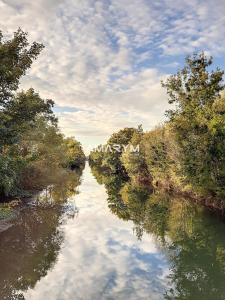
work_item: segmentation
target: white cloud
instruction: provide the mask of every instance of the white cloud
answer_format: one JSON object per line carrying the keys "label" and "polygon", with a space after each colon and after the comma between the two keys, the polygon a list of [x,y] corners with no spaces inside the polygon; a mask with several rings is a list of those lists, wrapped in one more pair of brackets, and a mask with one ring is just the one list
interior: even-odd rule
{"label": "white cloud", "polygon": [[60,124],[66,134],[75,134],[87,142],[87,137],[93,140],[92,135],[105,137],[119,127],[132,126],[142,123],[147,129],[155,125],[162,120],[167,104],[166,96],[160,85],[160,81],[165,75],[163,69],[166,57],[172,57],[172,63],[168,62],[167,67],[175,67],[177,55],[189,54],[198,49],[203,49],[214,55],[223,55],[225,51],[225,8],[223,0],[205,1],[192,0],[184,3],[176,0],[165,1],[129,0],[100,1],[88,0],[73,1],[69,0],[39,0],[35,1],[21,0],[0,0],[0,28],[8,34],[16,30],[19,26],[30,33],[29,40],[36,40],[44,43],[46,47],[30,71],[28,76],[23,79],[22,87],[27,88],[31,86],[40,91],[41,96],[54,99],[58,106],[68,106],[80,109],[80,113],[60,114]]}

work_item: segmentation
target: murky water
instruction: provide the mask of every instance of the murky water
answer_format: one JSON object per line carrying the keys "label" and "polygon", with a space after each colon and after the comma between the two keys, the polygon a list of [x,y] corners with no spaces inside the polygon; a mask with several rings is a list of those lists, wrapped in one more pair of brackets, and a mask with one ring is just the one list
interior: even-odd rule
{"label": "murky water", "polygon": [[[5,230],[0,233],[0,287],[1,299],[36,299],[61,300],[82,299],[86,300],[103,299],[225,299],[225,224],[200,207],[185,200],[156,194],[152,195],[144,188],[134,186],[128,183],[121,183],[118,178],[105,178],[93,170],[94,177],[91,173],[90,168],[86,165],[79,190],[79,194],[75,195],[66,192],[67,203],[50,207],[28,207],[19,212],[17,216],[9,221]],[[58,190],[53,193],[58,196],[62,194]],[[46,193],[45,198],[51,197]],[[65,190],[63,194],[65,200]]]}

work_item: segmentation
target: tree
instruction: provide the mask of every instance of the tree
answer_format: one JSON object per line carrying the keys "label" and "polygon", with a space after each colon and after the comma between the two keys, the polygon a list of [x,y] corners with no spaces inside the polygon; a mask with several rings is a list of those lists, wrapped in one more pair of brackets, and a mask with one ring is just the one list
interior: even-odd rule
{"label": "tree", "polygon": [[15,143],[19,141],[20,133],[29,125],[35,121],[35,117],[40,114],[45,114],[50,120],[55,122],[57,120],[53,115],[52,108],[55,103],[51,100],[42,100],[37,93],[35,93],[33,89],[16,94],[19,84],[21,78],[31,66],[32,62],[37,58],[44,46],[36,42],[29,44],[26,33],[19,29],[14,35],[11,40],[4,40],[2,32],[0,32],[0,152],[3,152],[3,146]]}
{"label": "tree", "polygon": [[221,96],[221,92],[224,88],[223,79],[224,72],[219,69],[209,72],[208,68],[212,63],[212,58],[207,58],[203,52],[199,55],[195,54],[191,57],[187,57],[185,67],[175,75],[170,76],[165,83],[161,83],[167,90],[169,97],[169,103],[174,104],[174,108],[168,111],[167,114],[176,134],[176,139],[181,149],[182,168],[187,179],[192,185],[200,191],[216,194],[224,195],[225,191],[225,120],[224,111],[218,111],[217,103]]}
{"label": "tree", "polygon": [[85,159],[86,159],[81,145],[80,142],[76,141],[74,137],[73,139],[72,137],[70,138],[66,138],[64,142],[66,147],[66,166],[69,167],[75,168],[85,164]]}
{"label": "tree", "polygon": [[138,131],[134,132],[134,133],[130,141],[129,146],[136,150],[138,146],[139,151],[124,151],[120,159],[128,175],[135,184],[142,184],[149,185],[151,188],[152,178],[148,170],[148,165],[147,167],[145,153],[143,142],[143,138],[145,134],[143,132],[142,127],[139,126]]}
{"label": "tree", "polygon": [[125,170],[121,162],[120,158],[124,150],[124,146],[127,146],[131,140],[134,134],[138,132],[141,129],[131,128],[124,128],[117,132],[112,134],[112,135],[108,141],[107,144],[113,147],[113,145],[119,145],[120,147],[120,151],[113,151],[111,154],[110,152],[106,153],[106,163],[111,169],[114,173],[125,173]]}
{"label": "tree", "polygon": [[3,40],[3,35],[0,30],[0,103],[1,107],[6,107],[11,100],[14,92],[18,89],[20,78],[25,75],[27,70],[31,67],[33,60],[35,60],[41,51],[45,47],[41,44],[36,42],[30,45],[27,38],[27,34],[20,29],[14,33],[13,39],[7,41]]}
{"label": "tree", "polygon": [[5,146],[13,144],[18,143],[23,133],[28,129],[35,126],[35,122],[38,116],[43,116],[47,120],[56,125],[57,120],[53,113],[52,109],[55,103],[51,100],[44,100],[40,98],[39,94],[32,89],[30,89],[25,92],[23,91],[18,93],[12,97],[5,107],[0,110],[0,117],[1,115],[0,124],[0,151],[4,145]]}
{"label": "tree", "polygon": [[55,172],[60,171],[64,167],[69,167],[73,162],[78,166],[83,166],[85,157],[81,145],[74,139],[66,139],[59,131],[57,124],[57,119],[53,112],[54,101],[47,99],[42,99],[32,88],[27,91],[17,91],[19,86],[20,79],[31,66],[32,62],[36,59],[44,45],[35,42],[30,45],[28,41],[26,33],[19,29],[14,35],[11,40],[4,40],[0,31],[0,197],[27,195],[27,192],[42,189],[47,185],[55,183]]}
{"label": "tree", "polygon": [[120,158],[121,158],[122,154],[125,150],[126,146],[128,146],[134,134],[143,130],[139,125],[138,129],[132,128],[126,128],[122,129],[117,132],[112,134],[108,141],[106,145],[101,145],[96,149],[91,152],[89,156],[89,161],[91,165],[96,165],[100,168],[105,171],[113,174],[117,174],[117,173],[122,175],[127,176],[125,169],[121,162]]}

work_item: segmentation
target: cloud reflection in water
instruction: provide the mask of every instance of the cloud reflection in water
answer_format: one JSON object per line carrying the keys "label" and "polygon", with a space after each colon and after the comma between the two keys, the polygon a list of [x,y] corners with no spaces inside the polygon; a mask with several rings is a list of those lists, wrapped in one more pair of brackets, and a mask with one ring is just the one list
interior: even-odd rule
{"label": "cloud reflection in water", "polygon": [[109,211],[106,200],[107,196],[103,186],[98,185],[96,181],[91,174],[88,166],[84,172],[82,185],[80,187],[80,194],[76,196],[74,200],[79,209],[79,216],[73,219],[69,219],[62,227],[65,235],[64,243],[54,268],[48,272],[47,276],[43,277],[36,285],[34,289],[29,289],[24,295],[26,299],[44,299],[47,294],[48,299],[150,299],[162,299],[166,288],[167,282],[166,277],[169,272],[167,261],[165,257],[159,249],[152,235],[144,235],[142,241],[138,241],[133,232],[133,224],[131,221],[125,222],[119,219]]}

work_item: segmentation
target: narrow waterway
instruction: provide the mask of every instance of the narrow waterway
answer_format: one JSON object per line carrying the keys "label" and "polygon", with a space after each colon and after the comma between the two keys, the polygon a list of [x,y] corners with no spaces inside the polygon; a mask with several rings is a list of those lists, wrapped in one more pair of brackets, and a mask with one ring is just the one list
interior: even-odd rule
{"label": "narrow waterway", "polygon": [[[137,202],[132,194],[132,202],[126,193],[126,201],[115,209],[110,198],[109,192],[104,185],[98,184],[87,164],[82,176],[82,182],[78,189],[79,193],[69,198],[62,207],[47,208],[38,208],[28,207],[21,211],[17,217],[12,220],[8,229],[0,233],[0,264],[1,268],[0,277],[1,299],[56,300],[125,299],[225,299],[225,224],[203,209],[183,199],[159,200],[155,196],[144,202],[142,198]],[[135,194],[136,199],[141,191]]]}

